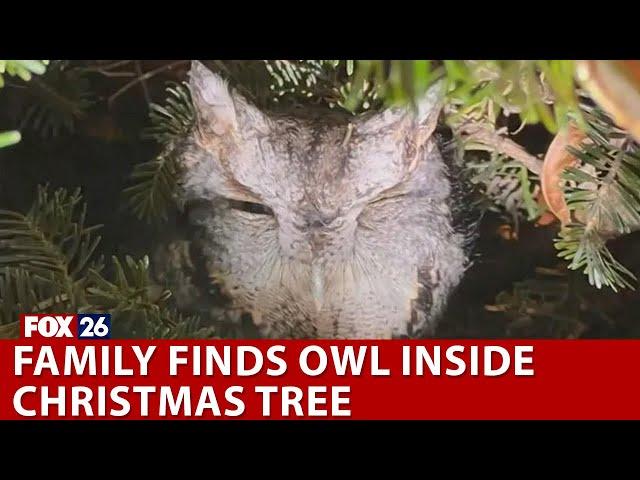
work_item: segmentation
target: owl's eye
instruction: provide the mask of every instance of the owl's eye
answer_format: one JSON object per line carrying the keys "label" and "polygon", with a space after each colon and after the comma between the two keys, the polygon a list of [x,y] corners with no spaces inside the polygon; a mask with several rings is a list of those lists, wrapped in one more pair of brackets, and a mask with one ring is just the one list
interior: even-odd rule
{"label": "owl's eye", "polygon": [[257,203],[232,199],[228,199],[229,206],[233,209],[255,214],[261,215],[265,215],[274,216],[274,213],[272,209],[265,205]]}

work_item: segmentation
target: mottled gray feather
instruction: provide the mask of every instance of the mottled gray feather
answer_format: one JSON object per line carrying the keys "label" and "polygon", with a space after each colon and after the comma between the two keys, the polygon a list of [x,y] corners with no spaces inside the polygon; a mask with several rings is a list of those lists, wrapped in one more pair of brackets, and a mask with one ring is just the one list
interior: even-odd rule
{"label": "mottled gray feather", "polygon": [[[199,122],[183,153],[182,200],[199,200],[201,207],[195,222],[204,230],[203,254],[211,274],[224,279],[226,290],[238,306],[250,312],[256,325],[267,337],[383,338],[431,331],[450,293],[460,280],[468,260],[464,251],[464,235],[454,230],[451,209],[451,184],[437,144],[432,135],[440,109],[442,85],[436,85],[418,105],[417,111],[396,109],[361,117],[330,115],[309,119],[271,116],[256,109],[201,64],[194,62],[191,74],[191,86]],[[260,213],[236,207],[241,201],[264,206]]]}

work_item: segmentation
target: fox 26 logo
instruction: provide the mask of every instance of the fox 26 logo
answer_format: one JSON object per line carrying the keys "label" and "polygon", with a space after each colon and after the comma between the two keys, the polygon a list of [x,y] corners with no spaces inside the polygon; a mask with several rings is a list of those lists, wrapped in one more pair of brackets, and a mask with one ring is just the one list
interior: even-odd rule
{"label": "fox 26 logo", "polygon": [[87,313],[83,314],[23,314],[21,319],[22,333],[23,338],[36,338],[57,339],[74,338],[92,340],[109,339],[111,335],[111,318],[110,314],[102,313]]}

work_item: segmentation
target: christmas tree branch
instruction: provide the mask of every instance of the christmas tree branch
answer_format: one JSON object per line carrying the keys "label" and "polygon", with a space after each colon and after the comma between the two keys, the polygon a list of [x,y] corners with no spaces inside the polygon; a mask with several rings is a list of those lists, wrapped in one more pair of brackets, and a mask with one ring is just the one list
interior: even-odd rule
{"label": "christmas tree branch", "polygon": [[542,160],[529,153],[521,146],[512,140],[504,137],[498,133],[486,124],[473,122],[467,122],[455,128],[456,132],[466,144],[473,142],[486,147],[486,151],[497,152],[512,158],[520,163],[533,173],[538,174],[542,171]]}

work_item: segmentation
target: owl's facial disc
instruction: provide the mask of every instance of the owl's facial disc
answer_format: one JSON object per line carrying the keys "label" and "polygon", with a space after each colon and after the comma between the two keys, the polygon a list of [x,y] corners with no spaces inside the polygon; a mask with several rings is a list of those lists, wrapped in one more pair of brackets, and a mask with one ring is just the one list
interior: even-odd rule
{"label": "owl's facial disc", "polygon": [[[440,111],[440,85],[431,89],[414,110],[395,108],[359,117],[348,116],[315,118],[279,117],[262,112],[237,93],[230,90],[224,81],[197,62],[193,65],[190,84],[197,115],[196,129],[192,136],[194,154],[188,161],[185,188],[192,196],[209,199],[213,211],[204,221],[210,243],[206,252],[213,269],[219,269],[236,300],[264,322],[281,322],[284,328],[296,328],[311,335],[345,331],[386,336],[388,328],[402,330],[406,318],[411,319],[412,300],[416,297],[418,272],[436,253],[448,250],[452,285],[464,258],[450,230],[448,199],[450,183],[444,178],[442,160],[430,139]],[[353,326],[368,318],[374,322],[361,328]],[[438,273],[440,283],[445,274]]]}

